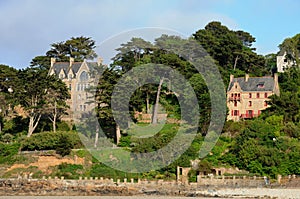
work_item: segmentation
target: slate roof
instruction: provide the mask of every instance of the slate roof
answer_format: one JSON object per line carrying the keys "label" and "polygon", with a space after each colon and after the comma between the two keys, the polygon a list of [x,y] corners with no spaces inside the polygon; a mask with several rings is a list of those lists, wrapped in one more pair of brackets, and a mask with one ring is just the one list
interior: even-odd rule
{"label": "slate roof", "polygon": [[[67,75],[70,69],[71,69],[74,75],[76,75],[76,74],[79,70],[83,62],[74,62],[70,68],[70,63],[68,62],[57,62],[55,63],[54,64],[52,68],[54,71],[56,75],[60,75],[59,74],[62,69],[66,75]],[[90,69],[96,66],[97,66],[97,62],[86,62],[88,66]]]}
{"label": "slate roof", "polygon": [[[243,91],[273,91],[275,84],[273,77],[249,77],[247,82],[245,81],[245,77],[241,77],[239,78],[234,78],[232,82],[231,81],[228,88],[228,92],[233,87],[233,83],[236,82],[238,82],[240,86]],[[263,85],[263,87],[262,87],[258,85]]]}

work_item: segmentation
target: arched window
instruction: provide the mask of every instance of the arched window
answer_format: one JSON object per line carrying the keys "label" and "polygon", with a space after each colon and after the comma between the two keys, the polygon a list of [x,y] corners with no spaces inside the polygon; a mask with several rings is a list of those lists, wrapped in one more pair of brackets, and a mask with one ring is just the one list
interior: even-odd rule
{"label": "arched window", "polygon": [[81,82],[86,81],[87,81],[89,77],[88,78],[88,73],[85,71],[83,71],[80,75],[80,80]]}

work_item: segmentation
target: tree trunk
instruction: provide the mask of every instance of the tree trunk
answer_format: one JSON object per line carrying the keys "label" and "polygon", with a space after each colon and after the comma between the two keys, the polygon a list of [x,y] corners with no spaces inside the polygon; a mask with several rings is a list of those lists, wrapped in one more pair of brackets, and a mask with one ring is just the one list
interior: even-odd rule
{"label": "tree trunk", "polygon": [[160,95],[162,84],[164,80],[164,78],[160,79],[160,80],[157,93],[156,98],[155,104],[153,108],[152,119],[151,123],[153,124],[157,124],[158,116],[157,118],[158,112],[158,108]]}
{"label": "tree trunk", "polygon": [[96,129],[96,133],[95,137],[94,148],[97,148],[98,141],[99,135],[99,128],[97,125]]}
{"label": "tree trunk", "polygon": [[149,100],[149,95],[147,91],[146,96],[146,113],[149,114],[150,113]]}
{"label": "tree trunk", "polygon": [[237,62],[239,58],[238,54],[235,59],[234,68],[234,72],[236,69]]}
{"label": "tree trunk", "polygon": [[120,126],[117,124],[116,125],[116,142],[118,146],[120,140],[121,134]]}
{"label": "tree trunk", "polygon": [[33,115],[29,116],[29,125],[27,137],[30,137],[36,128],[38,124],[41,117],[41,114],[37,114],[39,115],[36,115],[36,117]]}
{"label": "tree trunk", "polygon": [[56,132],[56,116],[53,120],[53,132]]}
{"label": "tree trunk", "polygon": [[54,106],[54,110],[53,119],[52,124],[53,122],[53,132],[56,132],[56,127],[57,113],[57,103],[55,100]]}

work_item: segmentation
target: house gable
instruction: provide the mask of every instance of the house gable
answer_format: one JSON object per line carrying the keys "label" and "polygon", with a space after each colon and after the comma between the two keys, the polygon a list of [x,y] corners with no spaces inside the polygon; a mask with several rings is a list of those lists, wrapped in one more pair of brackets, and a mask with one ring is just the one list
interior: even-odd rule
{"label": "house gable", "polygon": [[260,115],[262,110],[266,109],[268,106],[267,101],[271,100],[268,97],[273,94],[279,95],[279,91],[278,78],[277,74],[274,74],[274,77],[250,77],[247,75],[244,77],[234,78],[232,75],[230,78],[230,82],[227,91],[227,106],[229,110],[229,114],[227,118],[228,120],[232,120],[237,121],[242,118],[245,119],[256,117]]}

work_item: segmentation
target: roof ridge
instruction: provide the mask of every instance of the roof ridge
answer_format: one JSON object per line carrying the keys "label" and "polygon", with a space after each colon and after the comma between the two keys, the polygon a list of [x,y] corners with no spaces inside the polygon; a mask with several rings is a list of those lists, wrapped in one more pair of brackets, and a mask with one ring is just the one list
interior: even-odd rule
{"label": "roof ridge", "polygon": [[[248,77],[251,78],[274,78],[271,76],[263,76],[261,77]],[[236,77],[233,79],[244,79],[246,77]]]}

